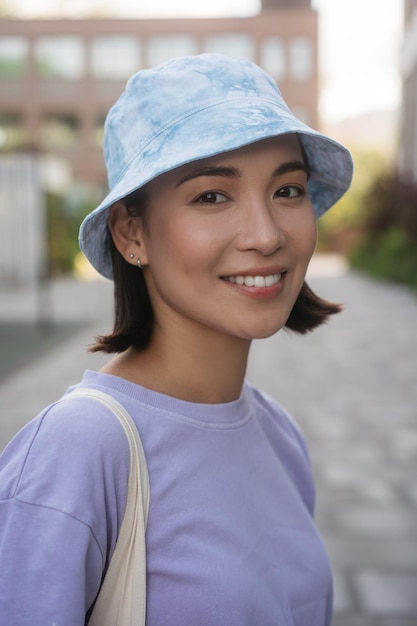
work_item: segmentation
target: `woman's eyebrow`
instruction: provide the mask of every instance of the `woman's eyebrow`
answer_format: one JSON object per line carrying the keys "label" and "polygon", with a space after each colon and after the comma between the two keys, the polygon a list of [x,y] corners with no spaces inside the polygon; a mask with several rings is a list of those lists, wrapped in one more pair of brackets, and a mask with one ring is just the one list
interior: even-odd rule
{"label": "woman's eyebrow", "polygon": [[180,179],[175,186],[177,187],[187,181],[200,177],[209,176],[218,177],[237,178],[241,176],[241,172],[237,168],[230,166],[217,166],[204,166],[200,168],[193,170],[182,177]]}
{"label": "woman's eyebrow", "polygon": [[289,173],[296,171],[301,171],[305,172],[308,178],[310,173],[309,169],[306,164],[302,161],[293,161],[284,163],[278,166],[273,172],[272,177],[280,176]]}
{"label": "woman's eyebrow", "polygon": [[[179,179],[175,186],[178,187],[182,184],[188,181],[199,177],[210,176],[214,177],[239,178],[242,174],[240,170],[232,166],[203,166],[189,172]],[[286,162],[278,166],[272,173],[271,178],[295,171],[304,171],[308,177],[309,171],[304,161],[296,161]]]}

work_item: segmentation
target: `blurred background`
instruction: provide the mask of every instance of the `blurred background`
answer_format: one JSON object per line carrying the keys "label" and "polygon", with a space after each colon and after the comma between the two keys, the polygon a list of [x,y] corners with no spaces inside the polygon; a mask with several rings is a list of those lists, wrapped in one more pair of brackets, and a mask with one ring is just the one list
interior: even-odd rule
{"label": "blurred background", "polygon": [[275,78],[290,107],[301,119],[344,143],[353,153],[356,173],[349,193],[319,223],[319,247],[308,278],[320,295],[345,303],[345,313],[328,327],[302,338],[282,334],[255,345],[248,373],[251,379],[284,403],[306,432],[318,485],[317,518],[335,570],[335,626],[417,626],[417,489],[414,482],[417,456],[417,0],[210,0],[197,2],[164,0],[0,0],[0,451],[20,427],[79,378],[86,367],[99,368],[104,358],[84,351],[93,336],[111,326],[112,286],[98,277],[77,249],[79,221],[108,193],[102,146],[104,117],[132,73],[175,56],[210,51],[251,58]]}
{"label": "blurred background", "polygon": [[[417,6],[415,0],[344,0],[255,0],[199,2],[193,9],[188,1],[172,3],[95,0],[0,0],[0,170],[3,205],[12,197],[15,210],[0,211],[0,282],[15,284],[67,273],[88,271],[77,249],[76,236],[79,221],[106,192],[106,175],[101,151],[104,117],[133,71],[162,62],[173,56],[209,51],[248,57],[259,64],[276,79],[291,109],[303,120],[347,144],[355,156],[356,173],[351,192],[320,223],[320,251],[345,254],[351,264],[379,276],[417,285],[415,186],[417,179]],[[12,243],[17,235],[23,237],[24,257]],[[12,182],[19,177],[18,194]]]}

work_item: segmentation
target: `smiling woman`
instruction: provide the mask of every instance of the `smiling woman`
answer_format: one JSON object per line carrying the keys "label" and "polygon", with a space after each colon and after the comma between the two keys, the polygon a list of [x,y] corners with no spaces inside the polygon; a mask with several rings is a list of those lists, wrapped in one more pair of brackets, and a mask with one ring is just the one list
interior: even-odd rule
{"label": "smiling woman", "polygon": [[[299,142],[294,134],[262,140],[231,152],[183,166],[161,175],[148,185],[148,205],[145,219],[126,217],[126,206],[122,201],[113,205],[109,223],[114,243],[122,256],[128,258],[128,251],[138,246],[146,288],[152,303],[154,322],[150,338],[152,349],[163,354],[166,335],[187,338],[188,350],[194,346],[196,360],[204,344],[227,340],[230,349],[233,337],[246,352],[252,339],[269,336],[281,328],[286,322],[301,288],[309,261],[316,243],[316,222],[313,207],[307,191],[307,177]],[[236,390],[224,389],[222,399],[233,400],[240,395],[240,381]],[[158,375],[150,386],[164,392],[167,380]],[[213,393],[213,389],[202,390],[196,380],[200,400]],[[177,371],[181,366],[182,350],[175,355]],[[109,365],[108,372],[120,367],[120,359]],[[122,363],[130,362],[131,354],[127,354]]]}
{"label": "smiling woman", "polygon": [[[352,174],[352,160],[344,147],[303,124],[290,113],[274,81],[250,61],[212,54],[174,59],[164,65],[135,74],[108,115],[105,128],[105,152],[111,188],[106,198],[84,221],[80,230],[80,247],[98,271],[115,282],[115,322],[112,332],[98,339],[92,349],[118,353],[100,372],[86,372],[79,386],[111,395],[129,412],[143,443],[151,484],[149,518],[146,534],[146,622],[148,626],[196,624],[329,626],[331,618],[332,579],[326,554],[313,522],[314,488],[304,437],[283,408],[244,380],[251,342],[286,327],[305,334],[341,309],[312,293],[304,279],[316,242],[316,221],[348,188]],[[0,461],[0,524],[5,530],[0,547],[0,562],[7,564],[7,577],[0,587],[0,610],[9,624],[39,626],[49,623],[81,625],[96,617],[95,602],[113,555],[126,504],[130,456],[124,434],[106,408],[90,398],[73,396],[70,389],[64,402],[48,408],[11,442]]]}

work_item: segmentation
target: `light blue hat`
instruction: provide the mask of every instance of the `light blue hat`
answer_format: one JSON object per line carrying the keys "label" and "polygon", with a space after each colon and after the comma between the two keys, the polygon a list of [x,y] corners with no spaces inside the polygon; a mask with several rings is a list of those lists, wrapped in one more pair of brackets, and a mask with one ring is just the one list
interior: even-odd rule
{"label": "light blue hat", "polygon": [[125,90],[110,111],[105,121],[104,153],[107,167],[110,192],[100,205],[84,219],[80,229],[79,243],[82,251],[96,269],[105,277],[112,278],[112,266],[110,254],[108,220],[110,206],[161,174],[189,162],[232,150],[263,139],[289,133],[298,133],[306,154],[310,169],[308,190],[317,218],[329,209],[349,188],[353,171],[352,159],[348,150],[336,142],[312,129],[296,118],[287,107],[274,80],[256,65],[246,59],[235,59],[217,54],[203,54],[195,56],[177,58],[151,69],[139,71],[129,79]]}

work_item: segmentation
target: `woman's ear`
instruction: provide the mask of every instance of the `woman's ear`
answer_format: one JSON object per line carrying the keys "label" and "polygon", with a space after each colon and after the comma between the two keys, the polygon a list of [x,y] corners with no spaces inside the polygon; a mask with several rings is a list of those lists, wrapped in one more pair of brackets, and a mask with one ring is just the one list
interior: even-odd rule
{"label": "woman's ear", "polygon": [[138,265],[139,259],[141,267],[147,263],[146,254],[143,238],[143,227],[142,220],[138,217],[130,215],[123,201],[118,201],[111,206],[108,222],[109,229],[116,248],[125,260],[132,265]]}

